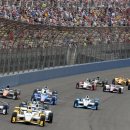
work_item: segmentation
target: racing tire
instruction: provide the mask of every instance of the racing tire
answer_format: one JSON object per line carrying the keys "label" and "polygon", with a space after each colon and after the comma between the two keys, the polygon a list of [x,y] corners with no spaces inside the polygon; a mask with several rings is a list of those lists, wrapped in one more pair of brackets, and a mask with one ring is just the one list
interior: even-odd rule
{"label": "racing tire", "polygon": [[57,94],[57,91],[55,90],[51,93],[53,94]]}
{"label": "racing tire", "polygon": [[119,88],[118,93],[121,94],[121,88]]}
{"label": "racing tire", "polygon": [[115,84],[115,79],[113,79],[112,82],[112,84]]}
{"label": "racing tire", "polygon": [[130,90],[130,83],[128,86],[128,90]]}
{"label": "racing tire", "polygon": [[14,92],[13,99],[16,100],[17,98],[17,92]]}
{"label": "racing tire", "polygon": [[95,86],[93,84],[91,90],[95,90]]}
{"label": "racing tire", "polygon": [[126,80],[126,86],[128,86],[129,82],[128,84],[128,80]]}
{"label": "racing tire", "polygon": [[6,115],[7,113],[8,106],[6,105],[4,105],[3,108],[3,115]]}
{"label": "racing tire", "polygon": [[79,83],[76,84],[76,89],[80,88],[79,87]]}
{"label": "racing tire", "polygon": [[95,102],[96,110],[98,110],[98,104],[99,103]]}
{"label": "racing tire", "polygon": [[78,100],[75,100],[74,103],[74,108],[77,108],[78,102]]}
{"label": "racing tire", "polygon": [[103,92],[105,92],[106,88],[106,86],[103,87]]}
{"label": "racing tire", "polygon": [[53,119],[53,113],[49,113],[48,118],[49,122],[48,120],[48,123],[52,123]]}
{"label": "racing tire", "polygon": [[40,126],[43,127],[44,127],[45,123],[45,116],[41,115],[40,122]]}
{"label": "racing tire", "polygon": [[102,86],[103,88],[105,84],[103,80],[102,82]]}
{"label": "racing tire", "polygon": [[[12,115],[11,119],[11,123],[13,123],[16,121],[17,113],[18,112],[13,112]],[[15,121],[13,122],[13,118],[15,118]]]}
{"label": "racing tire", "polygon": [[36,93],[37,93],[37,89],[36,89],[33,91],[33,96],[35,92]]}
{"label": "racing tire", "polygon": [[53,105],[55,105],[55,97],[52,97]]}
{"label": "racing tire", "polygon": [[35,97],[33,94],[31,97],[31,101],[33,101]]}

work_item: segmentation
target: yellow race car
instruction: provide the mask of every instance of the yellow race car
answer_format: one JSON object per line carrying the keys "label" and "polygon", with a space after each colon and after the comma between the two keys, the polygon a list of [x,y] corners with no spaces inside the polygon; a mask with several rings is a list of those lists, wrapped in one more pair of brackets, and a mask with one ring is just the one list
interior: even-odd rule
{"label": "yellow race car", "polygon": [[16,107],[15,108],[12,114],[11,121],[11,123],[20,122],[29,123],[38,125],[42,127],[45,125],[45,115],[43,111],[41,110],[35,110],[34,108],[34,110],[29,106],[28,108]]}
{"label": "yellow race car", "polygon": [[116,78],[112,80],[112,84],[125,85],[126,85],[130,84],[130,79],[128,78],[124,78],[123,74],[122,77],[117,78],[116,76]]}

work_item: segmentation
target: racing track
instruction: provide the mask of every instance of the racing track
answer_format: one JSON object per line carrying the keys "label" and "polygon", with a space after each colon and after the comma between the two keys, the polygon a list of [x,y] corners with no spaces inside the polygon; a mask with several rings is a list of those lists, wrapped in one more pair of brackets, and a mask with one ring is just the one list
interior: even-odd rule
{"label": "racing track", "polygon": [[[82,81],[86,80],[87,76],[89,78],[94,78],[98,76],[99,74],[100,78],[107,78],[110,84],[112,80],[115,76],[119,77],[123,75],[130,78],[130,67],[126,67],[128,68],[114,69],[105,71],[101,71],[83,74],[72,76],[54,79],[43,81],[17,86],[12,88],[20,88],[21,90],[21,99],[19,100],[5,99],[4,100],[10,103],[10,111],[8,115],[0,115],[0,130],[44,130],[42,129],[48,130],[52,130],[50,129],[57,130],[129,130],[130,126],[130,113],[129,111],[130,105],[129,101],[130,97],[130,91],[127,90],[127,86],[125,86],[124,93],[122,94],[103,92],[102,91],[102,87],[98,87],[96,91],[77,89],[75,87],[77,81]],[[45,86],[46,82],[47,83],[49,87],[54,89],[58,91],[58,104],[54,106],[50,105],[50,107],[52,110],[54,115],[54,119],[52,124],[49,124],[47,122],[44,128],[35,125],[23,124],[19,123],[11,124],[10,121],[12,113],[13,110],[15,106],[18,106],[20,102],[26,100],[30,100],[32,94],[34,89],[38,86]],[[95,111],[96,110],[77,108],[73,108],[73,104],[75,99],[78,97],[85,97],[87,93],[88,95],[89,93],[90,98],[99,98],[100,104],[99,110]]]}

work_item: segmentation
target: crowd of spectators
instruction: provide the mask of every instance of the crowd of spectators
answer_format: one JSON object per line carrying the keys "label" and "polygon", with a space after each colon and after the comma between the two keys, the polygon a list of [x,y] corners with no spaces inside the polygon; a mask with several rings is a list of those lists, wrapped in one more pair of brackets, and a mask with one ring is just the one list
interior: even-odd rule
{"label": "crowd of spectators", "polygon": [[123,6],[117,7],[113,7],[111,3],[107,5],[109,6],[103,7],[105,6],[99,7],[88,8],[86,4],[86,6],[85,8],[73,6],[69,8],[70,7],[63,7],[65,6],[59,7],[44,7],[40,5],[41,6],[23,7],[18,7],[17,5],[9,6],[10,5],[4,6],[0,6],[0,17],[3,18],[15,20],[19,21],[24,22],[39,24],[47,25],[64,26],[76,26],[95,27],[99,27],[118,26],[130,26],[130,9],[129,7],[125,7],[125,9]]}

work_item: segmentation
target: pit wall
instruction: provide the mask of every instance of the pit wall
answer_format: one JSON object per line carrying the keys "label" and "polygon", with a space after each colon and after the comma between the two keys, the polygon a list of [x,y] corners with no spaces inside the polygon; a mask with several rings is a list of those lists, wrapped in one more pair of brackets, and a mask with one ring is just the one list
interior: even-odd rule
{"label": "pit wall", "polygon": [[74,75],[79,74],[91,72],[98,71],[106,70],[111,69],[126,67],[129,67],[130,65],[130,59],[121,59],[121,60],[103,61],[104,62],[90,63],[84,64],[71,66],[67,66],[63,67],[55,68],[48,69],[35,71],[29,72],[27,72],[15,74],[3,76],[0,77],[0,87],[6,87],[8,83],[11,86],[15,86],[30,83],[45,80],[50,79],[62,77]]}

